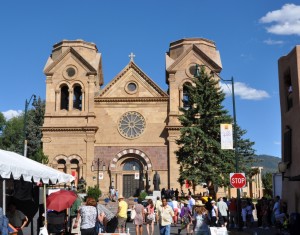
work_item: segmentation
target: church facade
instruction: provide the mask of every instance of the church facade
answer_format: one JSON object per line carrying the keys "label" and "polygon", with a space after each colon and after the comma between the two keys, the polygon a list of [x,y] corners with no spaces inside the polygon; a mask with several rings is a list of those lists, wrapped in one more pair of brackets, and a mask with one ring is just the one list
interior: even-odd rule
{"label": "church facade", "polygon": [[88,186],[98,185],[104,194],[108,193],[110,187],[114,185],[124,197],[137,196],[141,190],[154,191],[153,181],[154,173],[158,173],[160,180],[159,188],[181,188],[178,182],[179,170],[175,153],[177,146],[175,141],[179,136],[180,124],[178,120],[179,113],[179,107],[184,107],[184,101],[186,97],[183,84],[192,80],[196,64],[205,65],[207,72],[214,72],[217,80],[222,68],[220,55],[214,42],[201,38],[189,38],[171,42],[166,55],[166,73],[165,81],[168,86],[168,91],[164,91],[134,62],[132,54],[128,64],[104,87],[104,75],[102,71],[102,56],[95,44],[81,40],[63,41],[54,45],[44,69],[44,73],[46,77],[46,106],[43,130],[43,150],[48,157],[50,166],[75,176],[77,180],[82,178],[86,181]]}

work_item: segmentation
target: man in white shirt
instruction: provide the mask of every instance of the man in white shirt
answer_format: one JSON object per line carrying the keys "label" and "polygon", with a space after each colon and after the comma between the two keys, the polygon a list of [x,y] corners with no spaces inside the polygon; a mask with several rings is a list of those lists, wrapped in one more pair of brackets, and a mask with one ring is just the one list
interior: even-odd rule
{"label": "man in white shirt", "polygon": [[194,200],[190,194],[188,197],[188,207],[193,214],[193,210],[195,205],[195,198]]}
{"label": "man in white shirt", "polygon": [[228,212],[227,214],[228,208],[227,203],[225,203],[222,197],[221,197],[217,203],[218,210],[222,218],[220,221],[220,223],[222,227],[227,226],[227,222]]}
{"label": "man in white shirt", "polygon": [[167,200],[168,199],[164,198],[162,200],[162,206],[161,206],[157,209],[158,215],[159,227],[160,231],[160,235],[170,235],[170,231],[171,227],[172,219],[174,215],[173,209],[168,205]]}

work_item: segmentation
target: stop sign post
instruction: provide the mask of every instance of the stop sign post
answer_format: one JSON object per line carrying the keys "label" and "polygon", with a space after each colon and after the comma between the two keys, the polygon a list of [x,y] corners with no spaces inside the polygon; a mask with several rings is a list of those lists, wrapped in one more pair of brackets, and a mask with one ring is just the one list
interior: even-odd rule
{"label": "stop sign post", "polygon": [[238,189],[242,188],[246,186],[246,178],[244,173],[230,173],[230,183],[233,187]]}

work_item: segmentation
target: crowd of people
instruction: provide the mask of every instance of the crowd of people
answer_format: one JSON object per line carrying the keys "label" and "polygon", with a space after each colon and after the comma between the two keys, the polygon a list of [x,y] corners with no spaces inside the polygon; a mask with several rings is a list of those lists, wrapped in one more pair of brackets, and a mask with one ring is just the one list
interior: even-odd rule
{"label": "crowd of people", "polygon": [[[131,213],[136,235],[142,235],[145,229],[148,235],[154,235],[155,223],[159,226],[160,235],[169,235],[172,227],[178,227],[178,234],[182,234],[209,235],[211,227],[237,228],[239,227],[248,228],[254,226],[254,222],[253,211],[256,210],[258,228],[267,229],[272,226],[283,225],[288,221],[286,204],[278,196],[274,199],[261,198],[254,204],[251,199],[242,199],[238,204],[236,198],[227,199],[222,197],[215,201],[211,197],[206,201],[200,199],[196,200],[190,195],[176,198],[175,190],[172,198],[168,197],[157,197],[155,203],[152,199],[148,199],[146,206],[137,201],[132,208]],[[72,228],[73,234],[79,233],[83,235],[94,235],[102,232],[113,233],[115,232],[124,233],[128,232],[126,224],[128,220],[128,204],[122,195],[118,195],[118,203],[117,210],[113,211],[105,205],[98,204],[94,198],[87,197],[85,204],[74,203],[71,209],[73,221]],[[72,208],[76,205],[77,209]]]}

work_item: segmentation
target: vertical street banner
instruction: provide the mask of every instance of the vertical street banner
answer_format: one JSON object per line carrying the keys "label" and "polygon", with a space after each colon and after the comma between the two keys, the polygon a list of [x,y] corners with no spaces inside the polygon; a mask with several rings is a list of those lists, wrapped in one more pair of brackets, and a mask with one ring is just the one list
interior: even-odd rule
{"label": "vertical street banner", "polygon": [[221,149],[233,149],[233,137],[232,124],[222,124],[220,125],[221,141]]}

